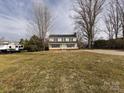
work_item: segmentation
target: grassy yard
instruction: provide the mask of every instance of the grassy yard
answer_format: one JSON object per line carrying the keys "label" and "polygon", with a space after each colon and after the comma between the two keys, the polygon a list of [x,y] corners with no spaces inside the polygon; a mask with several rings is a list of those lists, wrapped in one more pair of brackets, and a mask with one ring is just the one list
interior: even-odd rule
{"label": "grassy yard", "polygon": [[0,55],[0,93],[124,93],[124,56],[113,56],[97,54],[93,53],[83,52],[73,52],[69,51],[71,52],[46,52],[30,53],[26,53],[7,55]]}

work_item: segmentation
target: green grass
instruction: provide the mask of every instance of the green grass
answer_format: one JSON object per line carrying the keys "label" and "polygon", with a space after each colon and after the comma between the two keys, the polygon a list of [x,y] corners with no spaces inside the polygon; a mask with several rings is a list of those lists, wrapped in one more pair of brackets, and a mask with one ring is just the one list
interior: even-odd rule
{"label": "green grass", "polygon": [[67,52],[44,52],[30,53],[26,53],[7,55],[0,55],[0,93],[124,93],[124,56],[116,56],[104,55],[92,53],[76,51],[74,52],[69,51]]}

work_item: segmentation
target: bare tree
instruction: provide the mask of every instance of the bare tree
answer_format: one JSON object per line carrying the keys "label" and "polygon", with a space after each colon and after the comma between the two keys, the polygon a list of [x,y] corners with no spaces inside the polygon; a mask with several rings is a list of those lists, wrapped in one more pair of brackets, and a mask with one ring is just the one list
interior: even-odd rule
{"label": "bare tree", "polygon": [[122,35],[124,39],[124,0],[119,0],[118,2],[119,10],[120,18],[122,29]]}
{"label": "bare tree", "polygon": [[33,1],[33,6],[34,20],[33,19],[34,23],[32,24],[31,25],[35,31],[33,33],[37,35],[41,40],[41,42],[43,45],[43,51],[45,48],[45,44],[46,36],[49,30],[50,30],[51,24],[51,15],[50,11],[46,5],[41,2],[39,2],[35,1],[34,3]]}
{"label": "bare tree", "polygon": [[119,1],[118,0],[114,1],[116,0],[111,0],[109,3],[110,6],[108,12],[109,12],[107,16],[111,17],[110,18],[110,20],[109,20],[111,24],[112,25],[113,25],[114,34],[116,39],[117,39],[119,34],[121,30],[120,31],[121,27],[120,15],[119,10]]}
{"label": "bare tree", "polygon": [[84,41],[82,37],[82,33],[79,31],[78,30],[76,34],[77,36],[77,41],[79,49],[80,49],[84,47],[83,42]]}
{"label": "bare tree", "polygon": [[107,30],[105,30],[105,32],[108,36],[109,40],[114,38],[114,26],[112,22],[111,16],[109,15],[105,16],[105,19],[104,20]]}
{"label": "bare tree", "polygon": [[76,14],[74,17],[75,23],[76,28],[82,32],[83,36],[83,38],[85,38],[88,42],[88,48],[92,48],[93,40],[95,34],[95,30],[96,24],[98,20],[97,19],[99,15],[102,11],[105,0],[76,0],[74,7],[74,12],[75,10]]}

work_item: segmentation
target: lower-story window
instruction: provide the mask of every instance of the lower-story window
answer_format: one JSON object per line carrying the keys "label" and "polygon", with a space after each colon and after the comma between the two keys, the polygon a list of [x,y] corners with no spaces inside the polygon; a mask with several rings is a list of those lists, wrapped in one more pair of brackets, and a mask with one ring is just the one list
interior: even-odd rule
{"label": "lower-story window", "polygon": [[75,47],[75,44],[67,44],[67,47],[71,47],[69,48],[74,47]]}
{"label": "lower-story window", "polygon": [[60,44],[51,44],[52,48],[59,48],[60,46]]}

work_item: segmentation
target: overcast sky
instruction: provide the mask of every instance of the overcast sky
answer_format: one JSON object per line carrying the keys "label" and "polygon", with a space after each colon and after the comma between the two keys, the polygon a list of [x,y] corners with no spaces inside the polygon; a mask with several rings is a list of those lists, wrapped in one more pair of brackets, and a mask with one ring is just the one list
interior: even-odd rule
{"label": "overcast sky", "polygon": [[[8,40],[20,40],[18,39],[27,37],[27,26],[28,22],[32,20],[31,18],[32,16],[32,11],[31,13],[32,7],[32,0],[0,0],[0,37],[3,37]],[[53,18],[53,26],[51,31],[50,34],[70,34],[68,33],[72,34],[74,32],[73,27],[74,27],[72,17],[71,19],[72,7],[72,0],[44,0],[44,3],[47,4],[50,9],[51,9]]]}
{"label": "overcast sky", "polygon": [[[26,35],[27,31],[27,27],[28,21],[32,20],[31,19],[32,14],[31,13],[32,3],[31,1],[33,0],[0,0],[0,37],[5,37],[5,39],[16,40],[28,36]],[[67,33],[73,33],[73,23],[71,18],[69,17],[71,16],[70,14],[72,7],[72,5],[71,0],[44,0],[47,5],[48,5],[52,12],[53,18],[53,26],[51,31],[50,34]]]}

